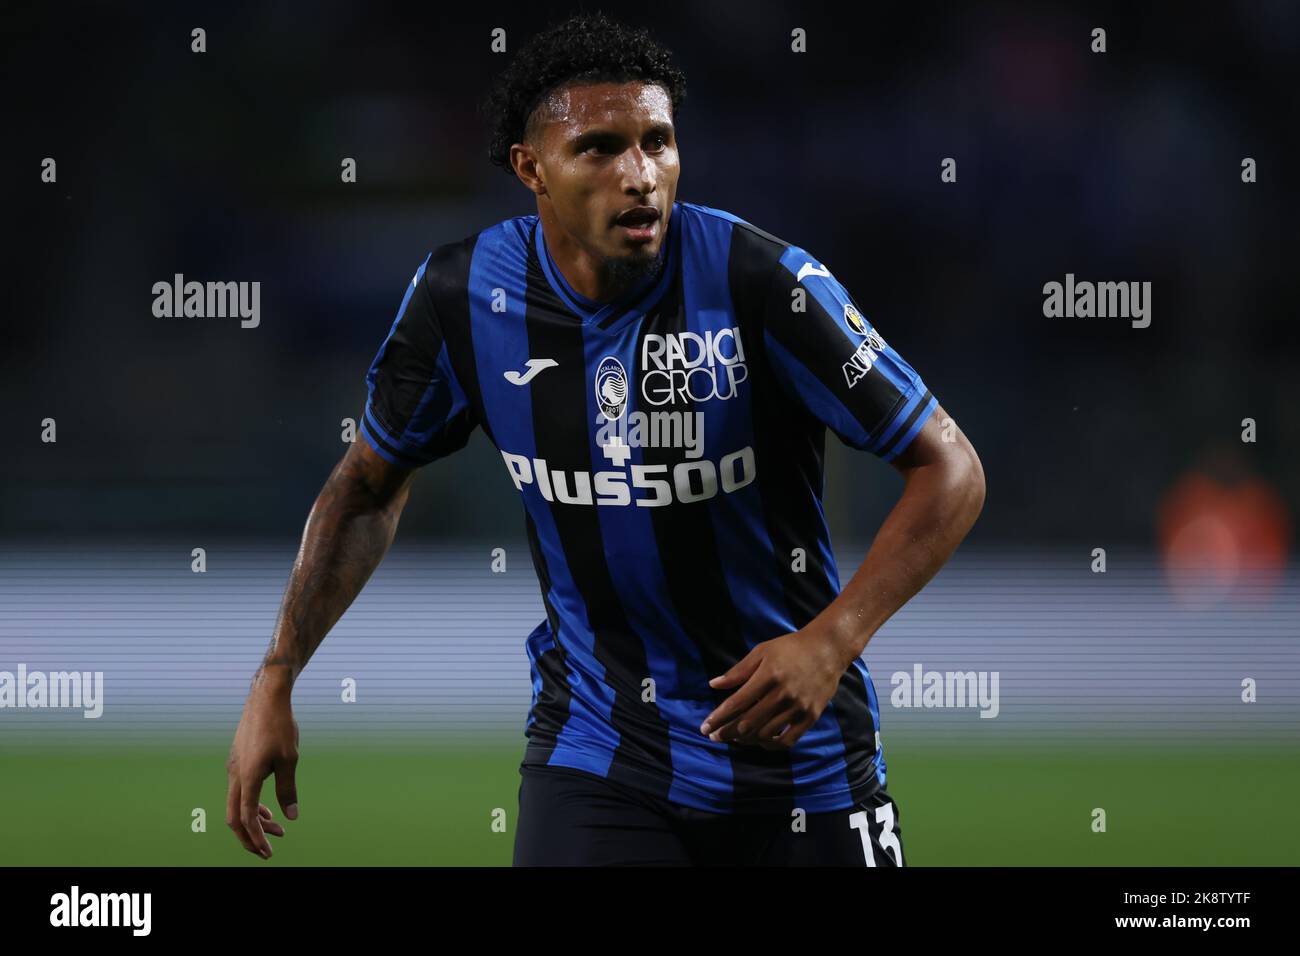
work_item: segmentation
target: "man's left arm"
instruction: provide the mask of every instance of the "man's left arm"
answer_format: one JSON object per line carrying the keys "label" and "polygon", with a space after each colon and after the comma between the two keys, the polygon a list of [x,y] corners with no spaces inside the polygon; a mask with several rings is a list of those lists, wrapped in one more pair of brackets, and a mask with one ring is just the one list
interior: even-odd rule
{"label": "man's left arm", "polygon": [[903,493],[882,524],[864,560],[840,594],[813,622],[845,654],[844,667],[861,655],[871,637],[891,616],[924,587],[946,562],[970,530],[982,509],[985,493],[983,466],[966,436],[939,406],[909,447],[892,464],[904,478]]}
{"label": "man's left arm", "polygon": [[716,739],[780,749],[791,747],[817,720],[834,693],[842,675],[880,627],[929,582],[964,539],[981,511],[985,493],[984,471],[973,446],[939,406],[908,447],[892,464],[904,477],[903,493],[883,522],[864,560],[836,599],[803,629],[758,645],[725,674],[710,683],[716,689],[741,688],[714,711],[701,731]]}
{"label": "man's left arm", "polygon": [[[820,718],[843,675],[878,629],[936,574],[967,534],[982,509],[985,487],[981,462],[966,436],[930,393],[915,370],[880,337],[835,278],[801,248],[787,248],[773,281],[764,316],[764,350],[774,374],[790,397],[853,448],[868,451],[889,462],[904,478],[903,493],[882,524],[865,559],[838,596],[819,615],[798,631],[760,643],[731,668],[709,682],[714,689],[735,691],[706,718],[700,731],[713,739],[786,749]],[[790,302],[803,302],[803,308],[791,310]]]}

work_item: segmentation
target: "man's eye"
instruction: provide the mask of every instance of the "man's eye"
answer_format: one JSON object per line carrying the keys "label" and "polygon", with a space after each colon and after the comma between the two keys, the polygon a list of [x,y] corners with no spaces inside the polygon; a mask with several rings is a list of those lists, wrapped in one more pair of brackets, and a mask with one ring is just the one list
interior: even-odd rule
{"label": "man's eye", "polygon": [[667,144],[666,138],[661,135],[656,135],[650,139],[650,148],[659,149],[665,148]]}

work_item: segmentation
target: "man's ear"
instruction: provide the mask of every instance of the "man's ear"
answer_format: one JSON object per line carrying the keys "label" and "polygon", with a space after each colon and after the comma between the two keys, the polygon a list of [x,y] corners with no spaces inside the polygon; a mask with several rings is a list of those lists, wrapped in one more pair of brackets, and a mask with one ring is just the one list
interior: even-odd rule
{"label": "man's ear", "polygon": [[526,144],[517,143],[512,145],[510,153],[511,165],[517,177],[529,190],[540,196],[546,194],[546,188],[541,170],[534,150]]}

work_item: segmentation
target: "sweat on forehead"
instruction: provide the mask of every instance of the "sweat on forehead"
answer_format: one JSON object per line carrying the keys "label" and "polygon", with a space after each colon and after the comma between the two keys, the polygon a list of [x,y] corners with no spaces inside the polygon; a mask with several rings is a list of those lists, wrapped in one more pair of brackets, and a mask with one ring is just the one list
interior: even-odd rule
{"label": "sweat on forehead", "polygon": [[588,80],[570,82],[548,91],[529,115],[524,132],[526,140],[532,140],[549,122],[562,121],[587,114],[594,115],[611,110],[644,109],[647,113],[664,112],[671,120],[671,102],[667,91],[657,84],[641,80],[615,81]]}

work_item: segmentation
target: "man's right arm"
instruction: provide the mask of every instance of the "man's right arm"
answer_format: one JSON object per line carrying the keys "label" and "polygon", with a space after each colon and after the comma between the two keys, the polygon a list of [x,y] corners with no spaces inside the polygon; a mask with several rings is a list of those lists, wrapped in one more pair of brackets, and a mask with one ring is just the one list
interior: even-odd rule
{"label": "man's right arm", "polygon": [[355,599],[391,545],[402,509],[407,501],[413,470],[384,461],[365,441],[356,441],[333,470],[309,514],[298,554],[288,583],[271,643],[259,673],[271,672],[291,686],[323,638]]}
{"label": "man's right arm", "polygon": [[288,820],[297,818],[297,799],[294,775],[297,759],[298,730],[291,711],[291,688],[319,644],[360,592],[392,543],[414,470],[385,461],[365,440],[354,443],[331,473],[310,512],[267,653],[254,677],[228,761],[227,822],[247,850],[268,859],[272,852],[266,833],[279,836],[285,832],[259,800],[262,782],[274,772],[278,801]]}
{"label": "man's right arm", "polygon": [[[310,513],[267,653],[254,678],[228,761],[227,821],[247,850],[265,858],[272,854],[266,834],[281,836],[285,830],[258,801],[262,782],[274,772],[277,798],[288,820],[298,817],[295,781],[298,735],[290,704],[292,686],[323,638],[355,599],[391,545],[414,470],[463,448],[477,423],[471,400],[455,374],[455,343],[444,334],[428,269],[445,257],[437,250],[426,257],[405,288],[398,312],[366,375],[368,399],[359,425],[362,439],[354,443],[331,474]],[[461,243],[440,248],[456,255]],[[444,275],[438,286],[449,285]]]}

